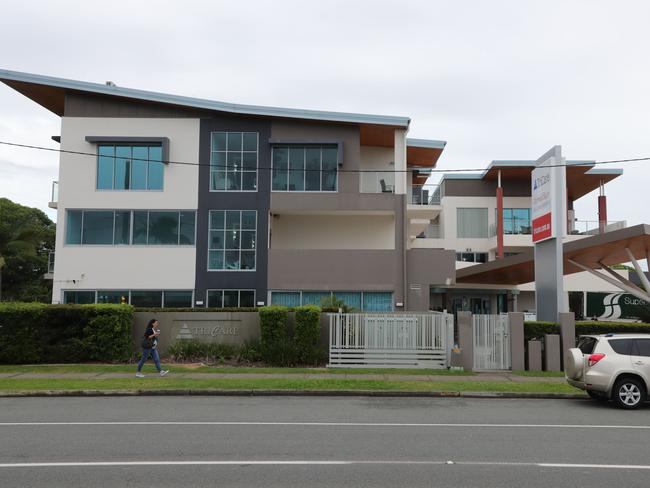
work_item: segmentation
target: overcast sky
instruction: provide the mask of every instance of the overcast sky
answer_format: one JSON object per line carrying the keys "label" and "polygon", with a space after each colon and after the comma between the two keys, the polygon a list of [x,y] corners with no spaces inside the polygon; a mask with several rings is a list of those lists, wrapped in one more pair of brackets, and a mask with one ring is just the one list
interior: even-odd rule
{"label": "overcast sky", "polygon": [[[438,168],[483,168],[495,159],[536,159],[553,145],[560,144],[567,159],[609,160],[650,156],[650,1],[497,1],[246,1],[124,1],[98,2],[22,0],[3,4],[0,24],[0,68],[101,83],[110,80],[121,86],[238,103],[408,116],[412,119],[409,137],[447,140]],[[54,219],[56,213],[47,207],[52,182],[58,175],[58,154],[0,146],[0,196],[44,210]],[[49,137],[60,133],[60,118],[0,83],[0,140],[56,147]],[[650,162],[624,164],[625,174],[606,186],[610,220],[628,220],[628,224],[650,222]],[[576,203],[576,217],[582,220],[597,220],[595,192]]]}

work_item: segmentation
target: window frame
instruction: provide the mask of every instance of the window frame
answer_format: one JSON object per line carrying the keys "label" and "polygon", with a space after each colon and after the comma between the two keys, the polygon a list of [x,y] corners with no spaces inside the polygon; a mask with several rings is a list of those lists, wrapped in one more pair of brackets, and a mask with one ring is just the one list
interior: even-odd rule
{"label": "window frame", "polygon": [[[304,306],[303,293],[329,293],[330,298],[337,293],[358,293],[360,296],[360,301],[361,305],[360,312],[364,312],[368,311],[364,307],[364,297],[365,293],[390,293],[391,297],[391,307],[390,312],[395,311],[395,294],[394,290],[317,290],[268,290],[269,305],[273,305],[273,293],[298,293],[300,297],[300,301],[298,306]],[[377,312],[380,313],[389,313],[387,312]]]}
{"label": "window frame", "polygon": [[[221,307],[211,307],[209,302],[209,298],[210,292],[221,292],[221,303],[224,304],[224,292],[229,291],[237,291],[238,295],[237,306],[233,308],[256,308],[257,304],[257,298],[255,289],[243,288],[211,288],[206,290],[206,301],[205,299],[206,308],[232,308],[223,306]],[[241,291],[248,292],[253,292],[253,307],[241,307]]]}
{"label": "window frame", "polygon": [[[271,192],[282,193],[314,193],[318,194],[327,193],[331,194],[339,192],[339,166],[341,165],[340,156],[340,146],[336,143],[319,143],[315,142],[295,143],[285,143],[278,142],[272,143],[271,150],[271,175],[270,180]],[[287,164],[286,173],[286,190],[274,189],[274,182],[275,162],[274,151],[279,148],[286,148],[289,156],[291,148],[295,149],[302,148],[304,157],[303,159],[304,165],[302,170],[303,174],[303,190],[289,190],[291,172],[301,170],[292,170],[290,166],[290,158],[287,159]],[[307,148],[318,148],[320,151],[320,168],[319,173],[320,190],[306,190],[307,176]],[[334,190],[323,190],[323,172],[332,170],[323,170],[323,147],[335,149],[337,153],[335,167],[336,182]]]}
{"label": "window frame", "polygon": [[[258,261],[257,255],[258,247],[258,209],[210,209],[208,213],[207,252],[207,259],[206,266],[207,272],[256,272]],[[227,227],[226,218],[227,212],[239,212],[239,246],[238,250],[239,254],[239,263],[240,267],[237,269],[230,269],[226,268],[226,260],[225,256],[228,249],[226,246],[227,239],[225,235],[228,231]],[[242,251],[250,252],[251,248],[242,250],[242,244],[241,235],[242,231],[250,231],[250,229],[242,229],[243,217],[243,212],[254,212],[255,216],[255,248],[251,250],[254,252],[255,264],[253,268],[249,269],[245,269],[241,268],[242,258]],[[210,251],[223,251],[224,255],[223,264],[223,268],[210,268]],[[224,231],[224,236],[223,249],[211,248],[211,231]],[[214,229],[211,227],[212,217],[212,212],[223,212],[224,216],[223,229]]]}
{"label": "window frame", "polygon": [[[169,292],[191,292],[191,303],[190,307],[180,307],[183,308],[195,308],[195,290],[183,289],[136,289],[120,290],[113,288],[100,289],[60,289],[60,303],[65,303],[65,292],[93,292],[95,296],[94,300],[94,304],[98,304],[98,297],[100,293],[105,292],[126,291],[127,303],[132,304],[132,292],[161,292],[161,308],[171,308],[165,306],[165,294]],[[170,307],[174,309],[179,307]],[[152,308],[158,308],[157,306]]]}
{"label": "window frame", "polygon": [[[208,184],[209,192],[213,192],[217,193],[224,192],[233,192],[254,193],[259,191],[259,168],[260,140],[259,131],[221,131],[212,131],[209,133],[210,141],[209,164],[209,175]],[[238,189],[231,190],[227,188],[223,189],[214,189],[212,185],[212,176],[214,172],[224,171],[226,179],[226,187],[228,183],[228,155],[230,152],[235,153],[238,151],[229,151],[227,146],[228,134],[241,134],[242,138],[242,148],[239,152],[242,158],[241,162],[240,179],[240,186],[243,186],[243,179],[245,171],[251,173],[253,171],[243,169],[243,165],[244,153],[251,153],[254,151],[244,151],[243,146],[243,134],[256,134],[256,148],[255,152],[256,156],[255,175],[255,189],[250,190]],[[226,151],[218,151],[214,149],[212,143],[214,134],[226,134]],[[212,158],[213,153],[219,153],[221,152],[225,153],[225,166],[221,169],[213,169]]]}
{"label": "window frame", "polygon": [[[95,168],[95,191],[104,192],[165,192],[165,145],[163,141],[132,141],[118,141],[113,142],[109,141],[96,141],[96,150],[97,156]],[[131,154],[129,170],[129,184],[131,185],[133,181],[133,147],[147,147],[147,155],[145,175],[145,188],[136,189],[130,188],[115,188],[115,181],[116,162],[118,158],[115,151],[117,147],[131,147]],[[100,157],[108,157],[112,159],[112,188],[99,188],[99,171]],[[163,172],[161,188],[152,189],[148,188],[149,184],[149,164],[152,162],[161,164]],[[161,160],[151,160],[149,156],[149,150],[151,147],[160,148],[161,156]],[[100,147],[114,147],[113,156],[100,156]],[[135,159],[139,161],[143,161],[139,158]]]}

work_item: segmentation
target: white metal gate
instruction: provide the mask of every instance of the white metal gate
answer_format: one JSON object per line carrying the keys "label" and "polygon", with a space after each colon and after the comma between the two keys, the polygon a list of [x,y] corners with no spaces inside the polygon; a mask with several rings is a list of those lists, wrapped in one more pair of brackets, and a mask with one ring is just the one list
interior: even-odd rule
{"label": "white metal gate", "polygon": [[453,338],[453,315],[444,313],[412,314],[395,313],[391,314],[329,314],[329,367],[357,367],[380,366],[420,368],[444,368],[448,367],[451,345]]}
{"label": "white metal gate", "polygon": [[511,367],[511,359],[510,334],[508,318],[507,314],[497,315],[484,315],[478,314],[472,316],[474,363],[474,370],[509,370]]}

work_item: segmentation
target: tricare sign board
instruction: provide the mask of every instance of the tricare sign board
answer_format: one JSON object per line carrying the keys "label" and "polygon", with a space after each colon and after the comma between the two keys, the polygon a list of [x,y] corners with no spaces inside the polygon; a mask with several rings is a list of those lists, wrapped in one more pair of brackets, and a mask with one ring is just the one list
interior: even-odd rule
{"label": "tricare sign board", "polygon": [[553,179],[553,167],[543,166],[534,169],[532,173],[531,186],[532,184],[532,211],[531,209],[532,238],[534,243],[543,241],[550,238],[556,237],[554,221],[555,216],[553,211],[555,198],[555,185]]}

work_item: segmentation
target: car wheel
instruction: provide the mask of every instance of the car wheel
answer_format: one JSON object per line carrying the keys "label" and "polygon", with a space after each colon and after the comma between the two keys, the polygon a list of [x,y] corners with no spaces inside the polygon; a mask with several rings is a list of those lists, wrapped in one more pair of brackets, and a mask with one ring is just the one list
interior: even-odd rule
{"label": "car wheel", "polygon": [[593,399],[597,400],[598,401],[607,401],[608,399],[607,395],[604,393],[592,390],[586,390],[587,394]]}
{"label": "car wheel", "polygon": [[636,409],[642,404],[646,397],[646,390],[644,385],[640,380],[633,378],[624,378],[617,381],[614,388],[612,396],[615,403],[618,407],[626,409]]}

